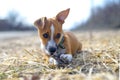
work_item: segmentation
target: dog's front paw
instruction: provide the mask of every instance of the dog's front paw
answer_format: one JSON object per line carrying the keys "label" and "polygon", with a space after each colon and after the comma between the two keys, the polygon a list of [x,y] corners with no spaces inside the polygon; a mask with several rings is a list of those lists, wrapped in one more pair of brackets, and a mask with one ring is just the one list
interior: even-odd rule
{"label": "dog's front paw", "polygon": [[60,58],[63,62],[64,63],[69,64],[72,60],[72,55],[70,54],[62,54],[61,53]]}
{"label": "dog's front paw", "polygon": [[58,65],[58,61],[51,57],[49,59],[49,63],[50,65],[54,65],[57,66]]}

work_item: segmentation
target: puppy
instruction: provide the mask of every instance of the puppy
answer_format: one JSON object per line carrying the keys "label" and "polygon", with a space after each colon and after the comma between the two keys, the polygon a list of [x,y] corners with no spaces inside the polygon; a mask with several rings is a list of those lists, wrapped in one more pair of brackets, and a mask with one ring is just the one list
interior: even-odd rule
{"label": "puppy", "polygon": [[71,62],[74,54],[77,52],[81,51],[82,46],[81,44],[74,35],[73,33],[69,32],[65,32],[62,30],[62,26],[69,13],[70,9],[69,8],[67,9],[62,11],[58,13],[55,17],[51,18],[43,17],[35,21],[34,24],[36,27],[37,28],[40,39],[41,45],[41,49],[44,53],[44,56],[46,63],[51,63],[49,64],[57,65],[59,64],[57,60],[52,57],[52,55],[54,55],[56,53],[63,53],[60,55],[60,59],[64,60],[68,60],[66,61]]}

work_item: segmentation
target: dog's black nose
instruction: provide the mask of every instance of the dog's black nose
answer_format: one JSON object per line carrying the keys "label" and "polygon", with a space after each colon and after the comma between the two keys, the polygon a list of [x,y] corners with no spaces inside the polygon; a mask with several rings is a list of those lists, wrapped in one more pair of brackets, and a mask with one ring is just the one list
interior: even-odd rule
{"label": "dog's black nose", "polygon": [[51,47],[50,46],[49,51],[51,54],[52,56],[56,50],[56,48],[55,47]]}

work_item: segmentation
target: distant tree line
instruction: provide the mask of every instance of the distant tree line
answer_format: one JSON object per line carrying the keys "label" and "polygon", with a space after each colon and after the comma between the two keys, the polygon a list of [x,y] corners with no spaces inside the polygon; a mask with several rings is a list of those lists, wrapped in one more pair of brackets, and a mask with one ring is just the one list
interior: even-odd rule
{"label": "distant tree line", "polygon": [[8,31],[19,30],[17,31],[23,30],[21,31],[30,30],[35,30],[35,28],[31,25],[26,24],[24,20],[25,19],[21,19],[23,18],[18,14],[19,13],[13,10],[11,11],[10,11],[6,17],[7,18],[1,19],[0,20],[0,31]]}
{"label": "distant tree line", "polygon": [[91,15],[87,21],[77,26],[76,30],[80,30],[81,28],[81,30],[86,29],[120,29],[120,0],[115,0],[117,1],[111,0],[113,1],[107,0],[105,0],[106,2],[104,6],[102,7],[93,8],[93,10],[91,10]]}

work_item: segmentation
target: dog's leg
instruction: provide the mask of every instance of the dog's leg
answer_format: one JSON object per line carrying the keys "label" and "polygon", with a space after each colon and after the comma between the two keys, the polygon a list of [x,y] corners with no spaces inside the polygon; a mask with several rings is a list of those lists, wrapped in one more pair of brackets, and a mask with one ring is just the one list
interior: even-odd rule
{"label": "dog's leg", "polygon": [[72,54],[70,42],[70,40],[66,35],[64,44],[66,51],[67,54]]}
{"label": "dog's leg", "polygon": [[71,50],[71,45],[69,43],[69,39],[66,39],[66,43],[64,43],[65,49],[66,49],[66,53],[60,55],[60,59],[68,63],[70,63],[72,60],[72,56],[73,58]]}
{"label": "dog's leg", "polygon": [[70,63],[72,60],[72,54],[61,54],[60,59],[65,63]]}
{"label": "dog's leg", "polygon": [[47,64],[48,66],[48,64],[52,65],[56,65],[54,66],[58,65],[57,59],[56,61],[53,57],[52,57],[45,55],[44,56],[45,64]]}
{"label": "dog's leg", "polygon": [[54,65],[57,66],[58,65],[58,61],[56,60],[52,57],[49,58],[49,63],[50,65]]}

